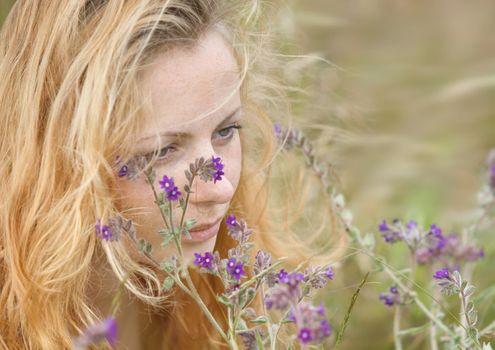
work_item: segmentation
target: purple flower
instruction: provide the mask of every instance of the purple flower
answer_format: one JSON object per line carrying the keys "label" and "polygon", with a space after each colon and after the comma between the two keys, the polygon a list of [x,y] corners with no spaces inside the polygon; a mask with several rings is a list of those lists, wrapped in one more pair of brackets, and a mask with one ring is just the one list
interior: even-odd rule
{"label": "purple flower", "polygon": [[313,339],[312,333],[311,329],[307,328],[301,328],[298,334],[298,336],[297,338],[304,344],[306,344],[312,341]]}
{"label": "purple flower", "polygon": [[213,180],[215,184],[218,181],[222,180],[222,177],[220,176],[224,175],[224,172],[222,171],[224,167],[224,166],[221,162],[221,158],[219,157],[212,156],[212,160],[215,171],[213,175]]}
{"label": "purple flower", "polygon": [[326,337],[330,336],[331,332],[331,326],[325,318],[325,311],[323,306],[321,303],[317,308],[308,302],[304,301],[296,305],[295,308],[290,310],[289,315],[289,319],[297,324],[299,329],[297,339],[303,344],[311,343],[316,344],[321,344]]}
{"label": "purple flower", "polygon": [[166,192],[166,198],[170,201],[176,201],[180,198],[181,194],[181,192],[179,191],[177,186],[174,186],[173,188]]}
{"label": "purple flower", "polygon": [[385,220],[383,220],[381,224],[379,226],[379,231],[383,233],[383,232],[387,232],[389,229],[389,227]]}
{"label": "purple flower", "polygon": [[387,220],[383,220],[381,224],[379,226],[379,231],[381,232],[382,236],[387,243],[394,243],[398,241],[400,241],[404,239],[404,232],[400,229],[401,225],[399,220],[394,220],[391,226],[385,221]]}
{"label": "purple flower", "polygon": [[227,263],[226,265],[226,269],[231,275],[233,271],[233,270],[236,266],[236,259],[234,258],[230,258]]}
{"label": "purple flower", "polygon": [[238,262],[229,272],[232,277],[239,281],[244,274],[245,276],[244,266],[242,262]]}
{"label": "purple flower", "polygon": [[162,179],[162,180],[159,181],[160,187],[160,188],[164,190],[168,193],[170,191],[175,188],[174,179],[172,178],[167,177],[169,176],[164,175]]}
{"label": "purple flower", "polygon": [[96,324],[91,326],[84,331],[82,335],[75,339],[74,345],[74,349],[86,349],[89,345],[96,344],[106,339],[114,347],[117,339],[117,324],[115,318],[110,316],[104,320]]}
{"label": "purple flower", "polygon": [[276,121],[273,125],[274,132],[276,137],[279,138],[281,138],[283,130],[281,124],[277,122]]}
{"label": "purple flower", "polygon": [[327,320],[325,319],[320,322],[320,327],[322,331],[324,337],[330,336],[331,332],[331,327]]}
{"label": "purple flower", "polygon": [[332,280],[334,276],[334,272],[332,268],[333,267],[328,267],[325,271],[325,276],[330,280]]}
{"label": "purple flower", "polygon": [[237,223],[236,218],[234,215],[229,215],[226,220],[226,225],[229,227],[233,228],[235,227]]}
{"label": "purple flower", "polygon": [[[247,225],[244,219],[237,221],[236,217],[232,215],[228,217],[226,222],[228,230],[229,235],[234,239],[240,242],[242,246],[248,239],[253,232]],[[234,222],[235,220],[235,224],[233,224]]]}
{"label": "purple flower", "polygon": [[166,197],[169,201],[176,201],[180,198],[181,194],[177,186],[175,186],[174,180],[171,176],[170,178],[164,174],[163,179],[159,181],[160,187],[162,189],[165,191]]}
{"label": "purple flower", "polygon": [[325,315],[325,309],[323,303],[319,303],[321,304],[316,308],[316,310],[319,315],[324,317]]}
{"label": "purple flower", "polygon": [[379,299],[383,301],[386,306],[392,306],[395,304],[399,304],[401,301],[400,294],[398,288],[395,286],[393,286],[389,288],[389,293],[380,293],[379,298]]}
{"label": "purple flower", "polygon": [[433,276],[436,279],[449,279],[450,277],[448,268],[443,268],[441,269],[436,271]]}
{"label": "purple flower", "polygon": [[389,306],[393,306],[394,304],[394,299],[389,295],[385,293],[380,293],[379,298],[379,299],[383,301],[385,305]]}
{"label": "purple flower", "polygon": [[124,164],[119,170],[118,175],[119,177],[123,177],[127,175],[128,171],[128,166]]}
{"label": "purple flower", "polygon": [[194,265],[199,266],[201,266],[202,262],[202,255],[200,253],[196,253],[195,251],[194,255],[195,255]]}
{"label": "purple flower", "polygon": [[212,270],[214,267],[214,257],[211,253],[207,252],[206,252],[203,257],[200,253],[194,253],[195,257],[195,259],[194,264],[197,266]]}
{"label": "purple flower", "polygon": [[279,283],[288,283],[288,273],[283,269],[281,269],[277,275]]}
{"label": "purple flower", "polygon": [[96,225],[95,224],[96,236],[106,240],[106,241],[110,240],[114,240],[112,238],[114,237],[113,233],[108,225],[101,225],[101,223],[99,219]]}
{"label": "purple flower", "polygon": [[432,224],[428,233],[438,238],[442,238],[442,231],[437,225],[433,224]]}
{"label": "purple flower", "polygon": [[334,275],[333,269],[330,265],[326,265],[322,267],[317,267],[311,266],[306,269],[304,273],[304,281],[309,283],[313,289],[314,288],[319,289],[324,287],[328,282],[328,281],[333,279]]}

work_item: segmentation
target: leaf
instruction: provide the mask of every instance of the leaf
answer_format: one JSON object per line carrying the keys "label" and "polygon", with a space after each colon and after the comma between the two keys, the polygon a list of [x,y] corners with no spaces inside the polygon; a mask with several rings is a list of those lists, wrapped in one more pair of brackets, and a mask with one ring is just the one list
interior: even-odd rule
{"label": "leaf", "polygon": [[160,202],[156,204],[164,204],[165,200],[164,199],[164,192],[159,192],[158,197],[157,195],[158,199],[158,202]]}
{"label": "leaf", "polygon": [[157,232],[162,236],[170,235],[171,233],[168,229],[164,228],[161,229]]}
{"label": "leaf", "polygon": [[354,227],[350,229],[349,233],[351,237],[354,241],[357,241],[360,237],[360,232],[358,228]]}
{"label": "leaf", "polygon": [[362,244],[366,249],[370,251],[374,250],[375,246],[375,238],[373,234],[371,233],[367,233],[362,240]]}
{"label": "leaf", "polygon": [[477,329],[473,327],[469,327],[467,330],[468,337],[474,340],[477,340],[478,338],[478,333]]}
{"label": "leaf", "polygon": [[186,227],[189,229],[193,227],[196,223],[197,222],[196,219],[192,218],[190,219],[185,220],[184,225]]}
{"label": "leaf", "polygon": [[366,282],[370,273],[371,272],[368,272],[360,283],[357,289],[354,293],[351,298],[351,301],[346,314],[339,330],[335,344],[334,349],[338,349],[337,348],[341,342],[352,311],[358,297],[362,288]]}
{"label": "leaf", "polygon": [[188,228],[184,227],[182,230],[182,235],[184,235],[187,239],[191,239],[192,238],[190,234],[190,232]]}
{"label": "leaf", "polygon": [[175,268],[175,266],[172,262],[168,261],[162,261],[160,264],[160,269],[161,269],[168,272],[173,272]]}
{"label": "leaf", "polygon": [[[179,200],[179,207],[183,210],[185,210],[186,204],[186,203],[184,199],[184,198],[181,197]],[[184,188],[187,193],[187,184]]]}
{"label": "leaf", "polygon": [[248,328],[245,321],[243,319],[239,319],[236,326],[236,332],[246,331]]}
{"label": "leaf", "polygon": [[162,290],[166,291],[171,289],[173,286],[175,282],[174,282],[173,278],[169,276],[170,277],[165,278],[162,285]]}
{"label": "leaf", "polygon": [[143,251],[146,244],[146,240],[142,238],[138,240],[138,249],[141,251]]}
{"label": "leaf", "polygon": [[469,297],[473,295],[474,293],[475,287],[472,285],[467,285],[465,289],[464,290],[464,295],[467,297]]}
{"label": "leaf", "polygon": [[146,248],[145,246],[146,253],[151,254],[152,250],[152,244],[149,242],[146,243]]}
{"label": "leaf", "polygon": [[170,232],[168,235],[164,237],[161,243],[162,248],[163,247],[166,247],[173,238],[173,236]]}
{"label": "leaf", "polygon": [[232,305],[232,301],[231,303],[230,299],[223,295],[221,295],[217,297],[217,300],[222,303],[228,306],[231,306]]}
{"label": "leaf", "polygon": [[268,322],[268,320],[266,316],[260,316],[252,320],[251,321],[251,322],[258,325],[260,324],[264,324]]}

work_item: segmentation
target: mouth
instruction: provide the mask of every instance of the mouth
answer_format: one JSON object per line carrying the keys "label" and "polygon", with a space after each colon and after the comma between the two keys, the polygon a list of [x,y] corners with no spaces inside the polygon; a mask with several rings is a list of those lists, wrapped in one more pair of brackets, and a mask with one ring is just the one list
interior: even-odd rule
{"label": "mouth", "polygon": [[201,242],[209,239],[217,235],[221,222],[221,218],[215,222],[208,224],[204,224],[198,225],[191,230],[190,231],[191,239],[183,238],[186,242]]}

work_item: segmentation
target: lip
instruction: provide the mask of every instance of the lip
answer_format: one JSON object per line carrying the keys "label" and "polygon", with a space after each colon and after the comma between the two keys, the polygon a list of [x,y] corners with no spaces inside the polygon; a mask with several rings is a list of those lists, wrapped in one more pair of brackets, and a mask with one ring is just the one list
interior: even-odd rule
{"label": "lip", "polygon": [[221,219],[212,224],[208,224],[198,225],[194,230],[190,230],[191,239],[184,239],[188,242],[201,242],[209,239],[213,237],[218,233],[221,222]]}

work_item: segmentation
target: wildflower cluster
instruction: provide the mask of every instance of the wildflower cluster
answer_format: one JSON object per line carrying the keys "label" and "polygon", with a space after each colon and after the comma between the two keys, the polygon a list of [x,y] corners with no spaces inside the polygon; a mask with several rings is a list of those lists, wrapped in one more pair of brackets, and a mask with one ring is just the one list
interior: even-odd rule
{"label": "wildflower cluster", "polygon": [[379,299],[383,301],[386,306],[392,306],[398,304],[402,304],[403,302],[399,291],[397,287],[398,286],[393,286],[389,288],[389,293],[380,293],[379,298]]}
{"label": "wildflower cluster", "polygon": [[298,272],[288,272],[282,269],[278,272],[275,282],[276,284],[265,297],[264,302],[267,309],[275,309],[281,311],[288,311],[288,320],[294,322],[298,327],[297,338],[302,344],[321,343],[331,334],[331,328],[325,316],[325,309],[321,303],[317,308],[306,301],[301,301],[304,297],[308,295],[308,286],[315,288],[322,288],[329,280],[333,279],[334,274],[331,266],[326,266],[322,268],[309,267],[304,273]]}
{"label": "wildflower cluster", "polygon": [[471,243],[461,244],[459,236],[456,234],[444,235],[442,229],[433,223],[427,230],[420,227],[417,222],[410,220],[405,226],[400,220],[396,219],[389,223],[384,220],[379,226],[379,230],[385,242],[389,243],[404,242],[414,256],[417,263],[422,264],[431,264],[436,262],[454,268],[464,262],[472,262],[484,256],[484,250],[476,247]]}
{"label": "wildflower cluster", "polygon": [[[257,251],[252,267],[254,272],[258,277],[253,287],[241,287],[250,284],[249,280],[240,285],[241,278],[247,278],[246,268],[249,264],[249,256],[248,252],[253,246],[249,239],[253,232],[243,219],[239,220],[233,215],[229,215],[225,221],[230,236],[238,242],[237,246],[228,251],[228,258],[220,259],[210,252],[202,253],[195,253],[196,259],[193,264],[201,268],[201,271],[215,274],[222,279],[225,287],[225,293],[218,299],[233,309],[246,309],[242,312],[246,321],[254,322],[259,325],[267,324],[271,321],[265,316],[257,316],[253,309],[247,307],[254,297],[257,290],[261,285],[265,284],[269,287],[264,299],[264,304],[268,310],[273,309],[289,312],[289,317],[284,322],[293,322],[298,326],[297,334],[294,339],[303,344],[318,344],[331,334],[331,328],[325,317],[325,311],[323,305],[314,307],[308,302],[302,299],[309,294],[309,288],[322,288],[334,275],[333,268],[329,265],[322,267],[309,267],[303,272],[290,272],[280,269],[278,273],[274,273],[270,254],[263,251]],[[245,349],[255,349],[256,331],[261,342],[273,342],[274,340],[265,329],[259,327],[255,330],[238,330],[237,334],[242,337]]]}
{"label": "wildflower cluster", "polygon": [[95,232],[96,236],[106,241],[115,241],[119,240],[124,229],[131,235],[135,235],[135,230],[133,227],[131,220],[127,220],[118,215],[114,217],[110,218],[107,225],[103,224],[99,218],[95,226]]}
{"label": "wildflower cluster", "polygon": [[[432,348],[438,348],[437,340],[443,341],[447,349],[475,349],[492,350],[490,344],[485,342],[495,327],[495,322],[492,322],[482,330],[478,332],[475,326],[477,318],[473,303],[468,298],[473,292],[472,286],[460,277],[459,269],[463,263],[477,261],[485,252],[474,245],[476,233],[494,223],[492,218],[495,214],[495,150],[491,151],[486,162],[487,167],[485,184],[478,196],[480,207],[473,224],[462,230],[460,234],[444,234],[438,226],[432,224],[428,229],[421,228],[414,220],[403,224],[398,219],[390,223],[385,221],[380,224],[379,230],[384,240],[388,243],[404,242],[411,252],[411,268],[396,270],[387,262],[385,257],[375,253],[375,240],[373,234],[369,233],[362,235],[360,229],[353,225],[353,214],[345,205],[344,196],[334,187],[330,185],[326,176],[328,172],[319,166],[323,164],[316,161],[312,152],[312,148],[300,131],[286,129],[276,122],[274,132],[283,149],[300,148],[307,163],[317,175],[329,196],[338,218],[350,237],[360,250],[375,261],[377,270],[385,272],[396,284],[389,289],[387,293],[381,293],[380,298],[387,306],[409,303],[415,304],[431,322],[426,329],[431,328],[430,337]],[[434,279],[438,281],[444,294],[458,294],[461,300],[460,307],[461,324],[447,324],[436,300],[428,307],[419,297],[415,290],[416,268],[418,264],[437,264],[444,267],[434,273]],[[417,334],[419,328],[401,329],[401,308],[397,308],[394,313],[394,344],[397,349],[403,348],[401,337],[410,334]],[[340,331],[335,344],[339,344]],[[486,339],[481,341],[482,335]]]}
{"label": "wildflower cluster", "polygon": [[163,180],[159,180],[160,188],[165,191],[166,197],[169,201],[176,201],[180,198],[182,194],[179,190],[177,186],[175,186],[174,179],[164,175],[162,179]]}

